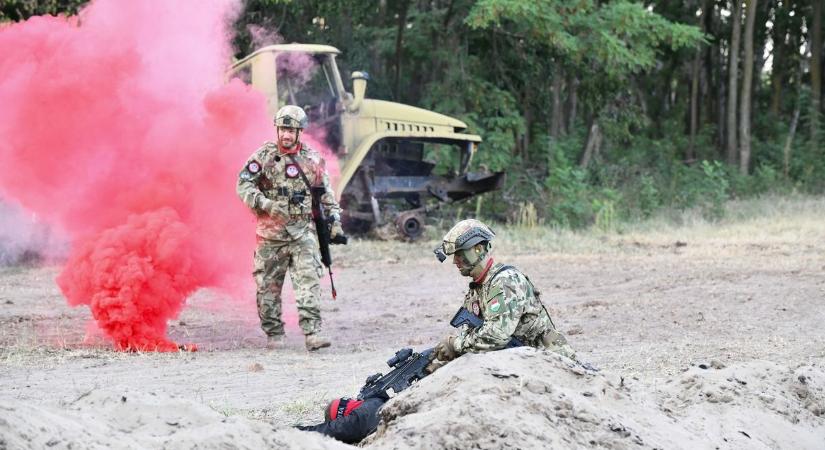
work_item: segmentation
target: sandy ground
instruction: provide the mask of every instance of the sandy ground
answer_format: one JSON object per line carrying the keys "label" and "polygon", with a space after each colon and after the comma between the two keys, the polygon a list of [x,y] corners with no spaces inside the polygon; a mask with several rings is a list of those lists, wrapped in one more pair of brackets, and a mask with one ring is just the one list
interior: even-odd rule
{"label": "sandy ground", "polygon": [[[698,224],[675,228],[577,235],[549,230],[501,230],[496,259],[521,267],[540,289],[556,323],[582,357],[603,370],[565,382],[569,389],[591,390],[605,383],[630,399],[598,402],[599,396],[587,398],[593,429],[556,424],[537,434],[560,446],[726,448],[825,448],[825,407],[821,400],[825,343],[825,203],[817,199],[794,212],[716,224]],[[334,448],[337,443],[284,428],[321,419],[321,407],[330,397],[356,394],[366,375],[385,370],[385,361],[400,347],[426,348],[450,331],[447,323],[460,302],[467,284],[452,266],[438,264],[431,252],[434,242],[410,243],[355,241],[347,248],[335,250],[338,301],[324,301],[325,333],[334,340],[333,348],[307,354],[295,323],[288,328],[289,348],[276,352],[266,351],[251,297],[239,303],[214,292],[202,291],[193,297],[179,319],[170,323],[170,336],[177,341],[198,343],[200,352],[168,354],[112,352],[90,330],[88,309],[67,307],[53,280],[60,268],[0,268],[0,448],[26,447],[109,446],[94,430],[139,429],[118,423],[118,398],[132,411],[153,411],[152,419],[138,420],[144,429],[157,421],[168,435],[134,432],[134,446],[206,446]],[[392,412],[369,446],[418,448],[410,436],[428,436],[429,446],[463,448],[452,441],[440,441],[422,429],[429,423],[415,416],[427,392],[430,398],[471,387],[476,379],[447,383],[459,373],[486,373],[481,366],[516,367],[518,377],[534,376],[552,387],[551,373],[568,369],[551,358],[508,351],[493,359],[461,358],[462,368],[449,365],[394,402],[420,405]],[[708,414],[737,415],[740,407],[751,412],[768,436],[757,446],[719,431],[727,422],[708,419]],[[710,399],[728,392],[731,375],[736,370],[765,381],[763,389],[754,384],[726,410]],[[468,412],[435,399],[424,407],[442,411],[440,418]],[[784,410],[756,400],[760,394],[795,399]],[[529,402],[502,405],[515,418],[538,407]],[[540,375],[535,362],[523,366],[505,358],[532,358],[549,364]],[[508,440],[477,439],[479,448],[505,448]],[[542,441],[523,435],[521,448],[531,448]],[[96,424],[84,435],[70,424]],[[168,418],[159,412],[170,409],[189,419]],[[692,375],[711,378],[703,383],[683,381]],[[485,424],[484,409],[468,422]],[[816,383],[793,381],[806,372]],[[812,386],[812,394],[798,395],[799,386]],[[609,420],[628,413],[625,426]],[[488,389],[509,380],[492,377]],[[436,429],[448,434],[462,423]],[[692,408],[697,399],[713,408]],[[674,432],[669,421],[687,423]],[[551,409],[555,399],[537,400]],[[222,425],[200,430],[210,420]],[[256,441],[240,440],[240,435],[255,435]],[[611,438],[595,439],[606,431]],[[294,304],[286,312],[294,317]]]}

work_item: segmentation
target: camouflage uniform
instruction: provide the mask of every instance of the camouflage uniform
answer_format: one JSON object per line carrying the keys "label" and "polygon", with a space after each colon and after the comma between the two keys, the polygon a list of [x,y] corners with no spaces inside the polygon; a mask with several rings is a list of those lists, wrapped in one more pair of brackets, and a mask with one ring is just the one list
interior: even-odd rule
{"label": "camouflage uniform", "polygon": [[[281,317],[281,293],[285,275],[288,269],[295,292],[300,326],[305,335],[311,335],[320,331],[320,278],[322,274],[322,267],[315,228],[311,213],[312,208],[310,191],[290,157],[281,153],[274,142],[266,142],[249,159],[239,175],[236,191],[244,203],[256,214],[258,243],[254,258],[254,276],[257,287],[256,295],[258,311],[263,330],[269,336],[284,335],[284,329]],[[302,146],[294,157],[312,185],[326,187],[326,192],[321,198],[322,207],[329,216],[337,216],[341,213],[324,166],[324,161],[317,152],[302,144],[295,144]]]}
{"label": "camouflage uniform", "polygon": [[575,353],[561,333],[557,331],[547,311],[541,303],[540,294],[526,276],[516,268],[503,268],[503,264],[498,263],[491,266],[485,279],[479,283],[470,283],[470,289],[465,296],[464,307],[484,319],[484,324],[477,329],[463,328],[453,342],[453,346],[458,354],[496,350],[504,348],[512,336],[516,337],[527,345],[538,348],[546,348],[570,358],[575,358]]}

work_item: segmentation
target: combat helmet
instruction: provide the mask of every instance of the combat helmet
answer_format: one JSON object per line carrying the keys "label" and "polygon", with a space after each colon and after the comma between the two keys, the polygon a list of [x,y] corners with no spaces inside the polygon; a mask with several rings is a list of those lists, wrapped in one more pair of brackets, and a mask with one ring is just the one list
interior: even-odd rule
{"label": "combat helmet", "polygon": [[448,231],[443,238],[442,244],[433,251],[441,263],[446,260],[448,255],[452,255],[459,250],[467,250],[480,243],[485,242],[489,242],[495,237],[495,233],[486,225],[480,221],[475,219],[467,219],[459,222]]}
{"label": "combat helmet", "polygon": [[306,128],[308,124],[308,119],[304,110],[296,105],[286,105],[278,110],[275,116],[274,123],[275,127],[280,127],[302,129]]}

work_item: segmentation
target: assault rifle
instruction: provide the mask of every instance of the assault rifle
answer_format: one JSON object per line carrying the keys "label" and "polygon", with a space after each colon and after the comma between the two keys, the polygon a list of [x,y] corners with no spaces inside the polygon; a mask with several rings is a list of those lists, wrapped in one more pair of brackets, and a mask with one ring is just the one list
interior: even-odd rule
{"label": "assault rifle", "polygon": [[330,238],[330,230],[332,226],[332,222],[325,215],[321,202],[321,197],[326,193],[326,189],[321,186],[311,186],[312,206],[312,213],[318,239],[321,261],[327,268],[330,276],[331,288],[333,299],[337,298],[337,293],[334,284],[333,276],[331,268],[332,260],[329,248],[330,244],[347,244],[348,240],[347,236],[343,235],[338,235],[334,239]]}
{"label": "assault rifle", "polygon": [[[360,401],[367,398],[380,396],[389,397],[389,389],[396,393],[408,388],[412,383],[429,375],[426,368],[432,360],[434,348],[429,348],[418,353],[409,348],[405,348],[396,352],[394,356],[388,360],[387,365],[393,369],[385,375],[381,373],[375,374],[367,378],[357,397]],[[462,306],[450,321],[450,325],[457,328],[465,324],[472,328],[480,327],[483,323],[482,319],[470,312]],[[518,339],[513,336],[505,348],[519,347],[525,345]]]}
{"label": "assault rifle", "polygon": [[387,361],[387,365],[393,369],[385,375],[378,373],[367,378],[357,397],[360,400],[373,397],[388,397],[390,389],[396,394],[407,388],[413,383],[429,375],[426,369],[432,358],[433,347],[417,353],[409,348],[403,348]]}
{"label": "assault rifle", "polygon": [[[481,318],[472,313],[462,306],[456,313],[450,322],[450,325],[456,328],[466,325],[473,329],[480,327],[484,322]],[[512,337],[504,348],[511,348],[524,346],[523,342],[517,338]]]}

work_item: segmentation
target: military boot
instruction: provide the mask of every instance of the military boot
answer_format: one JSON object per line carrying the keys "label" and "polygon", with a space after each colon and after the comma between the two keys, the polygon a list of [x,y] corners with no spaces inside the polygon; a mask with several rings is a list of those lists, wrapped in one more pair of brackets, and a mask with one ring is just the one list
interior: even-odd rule
{"label": "military boot", "polygon": [[285,348],[286,344],[285,340],[285,336],[281,334],[282,335],[273,335],[267,337],[267,341],[266,348],[270,350],[279,350]]}
{"label": "military boot", "polygon": [[309,334],[305,336],[305,344],[308,351],[313,351],[330,346],[331,342],[323,338],[316,334]]}

